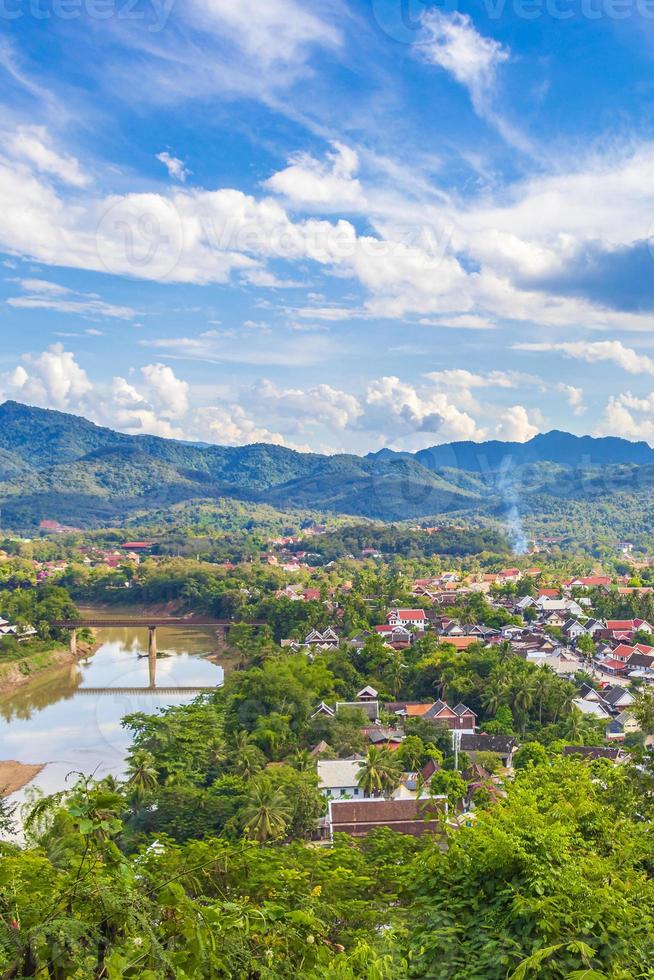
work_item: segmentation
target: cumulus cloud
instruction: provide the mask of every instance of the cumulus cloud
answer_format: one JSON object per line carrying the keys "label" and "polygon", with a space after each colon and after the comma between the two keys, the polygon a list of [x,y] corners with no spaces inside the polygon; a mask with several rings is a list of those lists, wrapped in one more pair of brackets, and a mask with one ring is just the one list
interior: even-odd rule
{"label": "cumulus cloud", "polygon": [[281,445],[289,445],[281,433],[272,431],[256,422],[242,406],[236,403],[202,408],[196,414],[194,424],[198,437],[214,443],[226,445],[242,445],[263,442]]}
{"label": "cumulus cloud", "polygon": [[514,405],[507,409],[501,416],[495,432],[498,439],[517,442],[524,442],[534,437],[539,432],[539,427],[530,417],[528,410],[523,405]]}
{"label": "cumulus cloud", "polygon": [[288,166],[265,181],[263,186],[274,193],[282,195],[294,205],[301,205],[348,208],[360,208],[366,203],[359,180],[355,177],[359,164],[357,152],[338,141],[332,141],[332,151],[327,153],[325,163],[306,153],[296,153],[290,157]]}
{"label": "cumulus cloud", "polygon": [[265,378],[256,388],[252,389],[252,397],[247,402],[260,407],[266,414],[271,413],[296,420],[300,431],[304,430],[307,424],[324,423],[334,430],[341,431],[351,425],[364,413],[358,399],[353,395],[334,388],[327,384],[321,384],[304,389],[281,389]]}
{"label": "cumulus cloud", "polygon": [[27,354],[23,356],[22,361],[5,379],[9,391],[13,396],[29,403],[64,410],[79,403],[82,398],[92,390],[92,385],[86,373],[76,361],[73,353],[64,349],[63,345],[58,343],[51,346],[37,356]]}
{"label": "cumulus cloud", "polygon": [[387,376],[371,382],[367,386],[365,396],[366,414],[365,425],[378,431],[394,446],[402,436],[427,433],[436,441],[476,439],[483,438],[483,432],[470,415],[456,407],[446,393],[437,391],[432,387],[419,388],[402,381],[397,376]]}
{"label": "cumulus cloud", "polygon": [[654,411],[654,393],[642,398],[627,392],[609,398],[599,425],[596,431],[595,435],[614,435],[635,440],[644,440],[654,446],[654,422],[652,418]]}
{"label": "cumulus cloud", "polygon": [[182,416],[187,412],[189,405],[189,384],[185,381],[178,379],[171,368],[160,363],[156,363],[142,367],[142,374],[147,385],[147,391],[150,399],[162,416],[175,418]]}
{"label": "cumulus cloud", "polygon": [[584,395],[583,389],[561,382],[556,384],[556,390],[562,393],[566,396],[569,405],[572,409],[575,416],[579,416],[585,413],[586,409],[583,401]]}

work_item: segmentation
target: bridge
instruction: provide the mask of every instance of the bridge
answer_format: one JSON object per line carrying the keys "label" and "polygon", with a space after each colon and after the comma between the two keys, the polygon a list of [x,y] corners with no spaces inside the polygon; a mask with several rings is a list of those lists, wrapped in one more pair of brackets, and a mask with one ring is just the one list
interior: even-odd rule
{"label": "bridge", "polygon": [[[65,629],[98,628],[140,628],[173,627],[196,628],[220,628],[227,629],[239,622],[231,619],[223,619],[192,617],[151,616],[147,617],[121,617],[96,617],[85,619],[77,619],[59,620],[52,623],[54,627]],[[262,621],[246,621],[242,624],[260,628],[266,624]]]}
{"label": "bridge", "polygon": [[[77,630],[85,628],[99,629],[104,628],[141,628],[149,630],[148,653],[151,658],[155,658],[157,654],[156,635],[157,628],[210,628],[222,631],[224,640],[230,628],[236,624],[235,620],[194,617],[173,617],[167,616],[133,617],[117,616],[115,617],[96,617],[85,619],[53,620],[52,627],[70,630],[70,648],[73,655],[77,656]],[[243,625],[260,628],[267,624],[261,621],[246,621]]]}
{"label": "bridge", "polygon": [[81,687],[76,690],[76,694],[89,695],[105,695],[109,694],[116,695],[175,695],[198,694],[217,691],[218,687],[198,686],[174,687],[162,687],[153,686],[149,687],[103,687],[99,688],[91,687]]}

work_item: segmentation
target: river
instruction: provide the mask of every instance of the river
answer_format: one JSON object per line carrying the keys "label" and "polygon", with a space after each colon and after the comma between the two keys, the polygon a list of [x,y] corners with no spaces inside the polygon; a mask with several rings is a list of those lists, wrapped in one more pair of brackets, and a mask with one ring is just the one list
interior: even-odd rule
{"label": "river", "polygon": [[[70,786],[69,772],[78,772],[99,777],[109,774],[122,775],[131,733],[121,727],[121,718],[135,711],[151,713],[169,705],[186,703],[197,695],[192,693],[157,693],[157,688],[221,686],[224,677],[222,668],[205,657],[217,647],[216,635],[209,629],[190,629],[175,627],[157,629],[158,655],[153,689],[147,654],[147,629],[101,629],[97,631],[98,648],[94,654],[74,664],[48,672],[0,703],[0,759],[43,765],[43,769],[27,787],[12,796],[12,802],[23,802],[30,786],[37,786],[47,794]],[[103,689],[103,693],[84,693],[88,688]],[[98,615],[112,615],[106,609]]]}

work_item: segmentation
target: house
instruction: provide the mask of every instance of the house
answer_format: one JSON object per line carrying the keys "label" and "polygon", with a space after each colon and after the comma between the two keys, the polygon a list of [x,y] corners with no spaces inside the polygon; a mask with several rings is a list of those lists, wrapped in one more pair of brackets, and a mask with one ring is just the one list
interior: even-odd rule
{"label": "house", "polygon": [[424,610],[408,609],[392,609],[387,616],[387,623],[391,626],[413,627],[420,630],[425,630],[427,623],[427,619]]}
{"label": "house", "polygon": [[356,838],[364,837],[372,830],[383,827],[412,836],[420,836],[427,833],[433,834],[442,832],[443,815],[447,812],[447,802],[444,796],[437,796],[427,799],[401,799],[363,798],[352,801],[338,799],[330,800],[326,824],[326,828],[330,838],[336,833],[345,833]]}
{"label": "house", "polygon": [[445,702],[438,700],[422,715],[425,719],[449,729],[464,732],[468,734],[474,734],[476,727],[477,716],[471,709],[460,703],[453,709]]}
{"label": "house", "polygon": [[634,695],[628,690],[618,685],[604,689],[601,693],[604,702],[609,706],[609,710],[613,711],[617,713],[625,709],[635,701]]}
{"label": "house", "polygon": [[361,700],[363,701],[345,702],[337,701],[335,707],[336,714],[343,709],[357,709],[363,711],[371,721],[376,722],[379,717],[379,702],[376,700]]}
{"label": "house", "polygon": [[638,732],[640,731],[640,727],[636,719],[627,711],[622,711],[618,716],[610,721],[606,727],[605,732],[605,736],[607,740],[616,741],[624,741],[626,735]]}
{"label": "house", "polygon": [[553,628],[558,628],[562,629],[566,621],[558,611],[552,611],[544,614],[542,618],[542,623],[547,626]]}
{"label": "house", "polygon": [[395,626],[385,625],[374,627],[374,631],[384,639],[388,643],[393,646],[399,645],[405,647],[410,645],[413,641],[413,633],[405,627],[398,625]]}
{"label": "house", "polygon": [[390,702],[385,705],[386,711],[393,713],[401,717],[421,717],[425,715],[427,711],[433,707],[434,702]]}
{"label": "house", "polygon": [[339,759],[335,760],[319,759],[316,767],[318,778],[319,790],[328,798],[335,798],[339,799],[345,796],[351,798],[364,797],[364,792],[358,787],[358,778],[362,761],[362,757],[356,757],[352,759]]}
{"label": "house", "polygon": [[321,701],[317,707],[310,716],[311,721],[317,717],[322,716],[332,718],[335,716],[335,712],[333,708],[332,708],[323,701]]}
{"label": "house", "polygon": [[577,620],[569,619],[564,624],[562,628],[563,633],[569,640],[574,641],[586,633],[585,629]]}
{"label": "house", "polygon": [[585,760],[594,761],[597,759],[607,759],[615,764],[620,764],[628,760],[629,755],[619,748],[600,746],[563,746],[563,756],[577,756]]}
{"label": "house", "polygon": [[583,608],[575,599],[565,598],[560,599],[543,596],[536,599],[536,605],[542,614],[553,613],[557,613],[564,618],[562,623],[570,616],[576,617],[583,614]]}
{"label": "house", "polygon": [[465,650],[473,644],[476,643],[483,642],[479,636],[474,636],[465,635],[461,636],[449,636],[443,640],[443,642],[453,646],[458,650]]}
{"label": "house", "polygon": [[378,747],[387,749],[390,751],[394,751],[398,749],[404,740],[404,736],[400,731],[388,728],[372,727],[365,730],[370,743]]}
{"label": "house", "polygon": [[621,661],[609,656],[600,662],[599,666],[601,670],[607,673],[615,675],[622,674],[626,674],[628,668],[626,662]]}
{"label": "house", "polygon": [[593,575],[570,579],[563,583],[568,588],[576,587],[589,588],[596,588],[600,587],[607,588],[611,586],[611,577],[602,575]]}
{"label": "house", "polygon": [[506,736],[481,734],[477,735],[463,733],[460,737],[459,750],[467,753],[472,763],[476,762],[476,755],[480,752],[491,752],[500,756],[503,764],[506,768],[512,768],[512,761],[516,743],[514,739]]}
{"label": "house", "polygon": [[597,719],[605,722],[610,719],[610,711],[602,704],[601,700],[597,699],[576,698],[573,702],[574,706],[585,716]]}
{"label": "house", "polygon": [[605,624],[602,620],[596,619],[590,619],[584,624],[584,628],[587,635],[594,636],[598,632],[606,628]]}
{"label": "house", "polygon": [[369,702],[377,700],[378,692],[372,686],[368,685],[362,689],[357,693],[356,697],[358,701]]}
{"label": "house", "polygon": [[304,645],[324,650],[338,649],[340,640],[338,635],[332,627],[329,627],[322,632],[316,629],[311,630],[304,640]]}

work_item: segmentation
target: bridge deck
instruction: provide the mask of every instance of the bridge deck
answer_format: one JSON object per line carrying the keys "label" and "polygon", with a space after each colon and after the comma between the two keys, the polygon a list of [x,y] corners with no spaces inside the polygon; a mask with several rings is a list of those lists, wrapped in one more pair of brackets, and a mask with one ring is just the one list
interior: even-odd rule
{"label": "bridge deck", "polygon": [[[224,619],[214,619],[158,617],[143,618],[129,617],[105,617],[99,618],[55,621],[51,624],[55,627],[67,629],[98,628],[145,628],[172,627],[195,628],[227,628],[235,625],[236,621]],[[264,622],[250,622],[243,624],[256,627],[265,626]]]}
{"label": "bridge deck", "polygon": [[198,686],[182,687],[165,687],[116,687],[104,688],[82,687],[78,688],[76,693],[87,695],[123,694],[138,695],[165,695],[178,694],[182,695],[191,694],[199,694],[219,690],[219,687]]}

